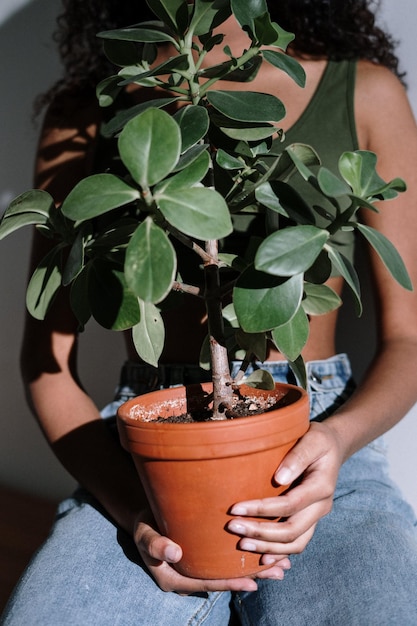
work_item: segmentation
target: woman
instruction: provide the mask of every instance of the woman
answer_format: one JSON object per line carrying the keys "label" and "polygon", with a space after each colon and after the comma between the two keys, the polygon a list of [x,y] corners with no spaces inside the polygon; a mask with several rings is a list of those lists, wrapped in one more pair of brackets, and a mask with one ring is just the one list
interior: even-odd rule
{"label": "woman", "polygon": [[[377,354],[362,384],[352,393],[348,357],[335,354],[336,312],[313,320],[310,339],[303,354],[307,362],[313,419],[310,429],[277,469],[276,480],[281,483],[297,482],[288,493],[277,498],[236,504],[229,530],[240,536],[240,549],[259,552],[268,567],[255,579],[204,581],[182,577],[170,566],[181,558],[181,548],[157,532],[147,508],[145,496],[138,493],[136,473],[78,379],[76,371],[77,328],[64,295],[60,297],[45,324],[28,318],[22,354],[23,372],[30,400],[44,433],[61,462],[84,488],[62,504],[49,540],[31,564],[5,614],[4,624],[192,624],[228,624],[232,602],[242,624],[360,624],[415,625],[417,612],[417,534],[415,517],[388,477],[380,435],[399,421],[417,400],[413,372],[417,358],[417,298],[392,282],[375,255],[369,256],[379,311],[379,342]],[[331,0],[282,0],[268,3],[274,19],[297,35],[291,51],[306,70],[307,82],[304,91],[265,63],[250,88],[281,96],[288,110],[283,126],[289,142],[309,140],[326,160],[346,150],[360,148],[377,152],[380,176],[388,180],[399,174],[407,180],[409,190],[378,215],[366,214],[367,223],[389,236],[399,250],[417,284],[417,262],[412,227],[417,197],[417,130],[398,73],[391,39],[375,27],[369,1],[348,0],[341,5]],[[118,21],[120,2],[112,19],[112,2],[68,1],[61,23],[60,45],[67,71],[66,78],[48,96],[52,102],[45,119],[36,166],[36,186],[48,189],[60,203],[76,181],[97,166],[97,130],[101,117],[91,86],[101,77],[103,64],[91,34],[102,29],[147,19],[143,9]],[[188,378],[197,377],[202,311],[194,310],[191,318],[175,313],[175,333],[168,318],[167,343],[162,358],[165,385],[173,383],[171,363],[179,364]],[[156,371],[138,363],[128,341],[128,363],[124,368],[117,402],[146,389]],[[290,373],[280,354],[271,350],[267,364],[277,380],[287,380]],[[245,37],[232,19],[227,22],[226,42],[232,49],[245,47]],[[178,346],[178,320],[196,329],[196,342]],[[35,239],[32,264],[45,254],[45,243]],[[334,275],[329,282],[338,293],[342,288],[342,279]],[[221,50],[210,55],[210,65],[223,59]],[[354,251],[350,236],[343,243],[349,255]],[[266,518],[262,524],[247,520],[250,515]],[[278,524],[268,521],[275,517],[285,518]],[[390,384],[394,377],[397,385],[395,395]]]}

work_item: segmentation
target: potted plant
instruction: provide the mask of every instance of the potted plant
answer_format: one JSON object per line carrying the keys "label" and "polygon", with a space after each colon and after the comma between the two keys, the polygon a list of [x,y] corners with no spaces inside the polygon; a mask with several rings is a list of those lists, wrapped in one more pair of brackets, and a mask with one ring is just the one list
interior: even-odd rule
{"label": "potted plant", "polygon": [[[122,443],[132,452],[160,529],[181,545],[185,555],[178,567],[186,575],[210,578],[249,575],[259,570],[259,556],[237,551],[235,537],[224,530],[228,509],[235,501],[277,494],[286,487],[273,484],[271,476],[286,452],[309,427],[305,372],[301,353],[308,337],[309,316],[330,312],[342,302],[326,283],[334,267],[346,281],[361,312],[359,280],[353,266],[331,244],[330,237],[342,229],[355,230],[374,247],[398,283],[411,288],[407,272],[395,248],[378,232],[360,222],[357,213],[360,206],[374,211],[373,201],[393,198],[406,187],[401,179],[385,182],[376,173],[376,155],[361,151],[340,155],[338,175],[321,166],[319,157],[311,146],[299,144],[281,149],[279,123],[285,113],[282,102],[273,96],[244,89],[228,91],[220,88],[222,79],[249,82],[263,62],[270,63],[303,86],[305,73],[295,59],[284,53],[293,36],[271,21],[265,1],[227,0],[146,0],[156,20],[101,34],[107,55],[121,70],[98,85],[97,92],[101,105],[117,107],[119,93],[133,85],[151,90],[148,100],[120,110],[104,125],[102,133],[118,142],[118,173],[97,173],[79,182],[58,210],[49,194],[36,189],[25,193],[11,203],[0,224],[0,237],[31,223],[53,240],[52,248],[32,276],[26,293],[29,312],[42,320],[61,285],[70,288],[72,308],[82,329],[92,315],[104,328],[131,330],[140,359],[156,367],[164,344],[163,308],[176,290],[205,300],[208,319],[208,338],[201,350],[201,362],[212,371],[212,384],[166,390],[127,403],[118,413]],[[277,385],[262,369],[239,385],[250,360],[265,360],[269,341],[277,347],[293,367],[301,387]],[[249,38],[247,50],[224,49],[227,61],[208,68],[205,57],[224,40],[218,28],[232,13]],[[191,249],[203,280],[186,285],[178,273],[177,248]],[[210,407],[211,420],[177,424],[151,418],[199,410],[205,418]],[[291,182],[297,176],[313,186],[324,202],[311,208]],[[234,420],[240,408],[234,400],[247,396],[255,417]],[[239,352],[243,365],[237,378],[232,381],[228,362]],[[170,45],[174,54],[161,63],[156,62],[158,45]],[[249,236],[255,220],[267,223],[266,237]],[[186,448],[192,456],[180,462],[181,478],[174,477],[174,463]],[[203,537],[214,525],[218,534],[203,552]],[[217,456],[228,459],[218,478],[214,475]],[[219,551],[224,566],[209,564],[208,557]],[[246,442],[246,450],[228,451],[234,440]],[[162,494],[150,482],[159,477],[167,488]],[[191,513],[178,501],[181,494],[191,501]],[[178,530],[171,519],[175,509],[181,515]],[[203,495],[202,476],[207,479],[210,495]],[[252,409],[262,399],[268,410]],[[160,460],[168,449],[168,470]],[[203,512],[218,515],[202,523]],[[151,417],[145,415],[145,403],[150,403]],[[238,235],[243,227],[245,250]],[[266,443],[259,433],[265,423]],[[221,494],[224,485],[236,491]],[[284,443],[277,439],[282,424]],[[247,485],[256,491],[242,492]],[[197,443],[190,440],[195,430]]]}

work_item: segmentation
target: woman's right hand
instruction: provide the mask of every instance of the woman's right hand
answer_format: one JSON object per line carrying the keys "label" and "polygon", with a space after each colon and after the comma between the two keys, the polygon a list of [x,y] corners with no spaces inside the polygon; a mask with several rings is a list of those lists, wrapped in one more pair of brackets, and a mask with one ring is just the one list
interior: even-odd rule
{"label": "woman's right hand", "polygon": [[[174,569],[173,565],[182,559],[182,551],[180,546],[158,532],[148,516],[146,520],[142,514],[137,520],[135,525],[134,538],[138,551],[150,573],[158,585],[163,591],[174,592],[185,595],[199,592],[220,591],[257,591],[257,584],[255,580],[248,577],[228,579],[217,579],[213,580],[195,579],[183,576]],[[284,571],[290,567],[288,558],[283,559],[273,563],[269,569],[262,572],[262,578],[268,578],[282,580],[284,576]]]}

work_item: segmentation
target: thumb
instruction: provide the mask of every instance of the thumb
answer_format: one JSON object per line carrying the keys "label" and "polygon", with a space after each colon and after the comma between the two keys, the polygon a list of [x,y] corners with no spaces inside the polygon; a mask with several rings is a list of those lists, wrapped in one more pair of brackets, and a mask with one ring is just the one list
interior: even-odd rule
{"label": "thumb", "polygon": [[308,445],[305,440],[305,434],[287,454],[277,470],[274,477],[276,482],[280,485],[284,486],[288,486],[302,474],[309,465],[311,461],[309,457],[309,452],[311,452]]}

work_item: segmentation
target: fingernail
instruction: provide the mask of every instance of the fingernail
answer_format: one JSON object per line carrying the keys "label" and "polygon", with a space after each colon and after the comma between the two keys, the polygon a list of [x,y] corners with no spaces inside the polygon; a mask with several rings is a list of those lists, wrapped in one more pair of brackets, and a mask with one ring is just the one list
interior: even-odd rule
{"label": "fingernail", "polygon": [[179,549],[176,546],[170,545],[166,547],[165,552],[165,558],[167,562],[177,562],[180,557]]}
{"label": "fingernail", "polygon": [[236,533],[241,534],[245,532],[245,528],[243,524],[241,524],[235,520],[231,520],[228,525],[228,529]]}
{"label": "fingernail", "polygon": [[278,470],[275,475],[275,480],[281,485],[287,485],[291,483],[292,481],[292,475],[291,471],[287,468],[283,468]]}
{"label": "fingernail", "polygon": [[240,544],[240,548],[247,551],[256,551],[256,545],[253,543],[249,541],[241,541]]}
{"label": "fingernail", "polygon": [[233,506],[230,511],[232,515],[247,515],[247,511],[246,507],[243,506],[238,504]]}

